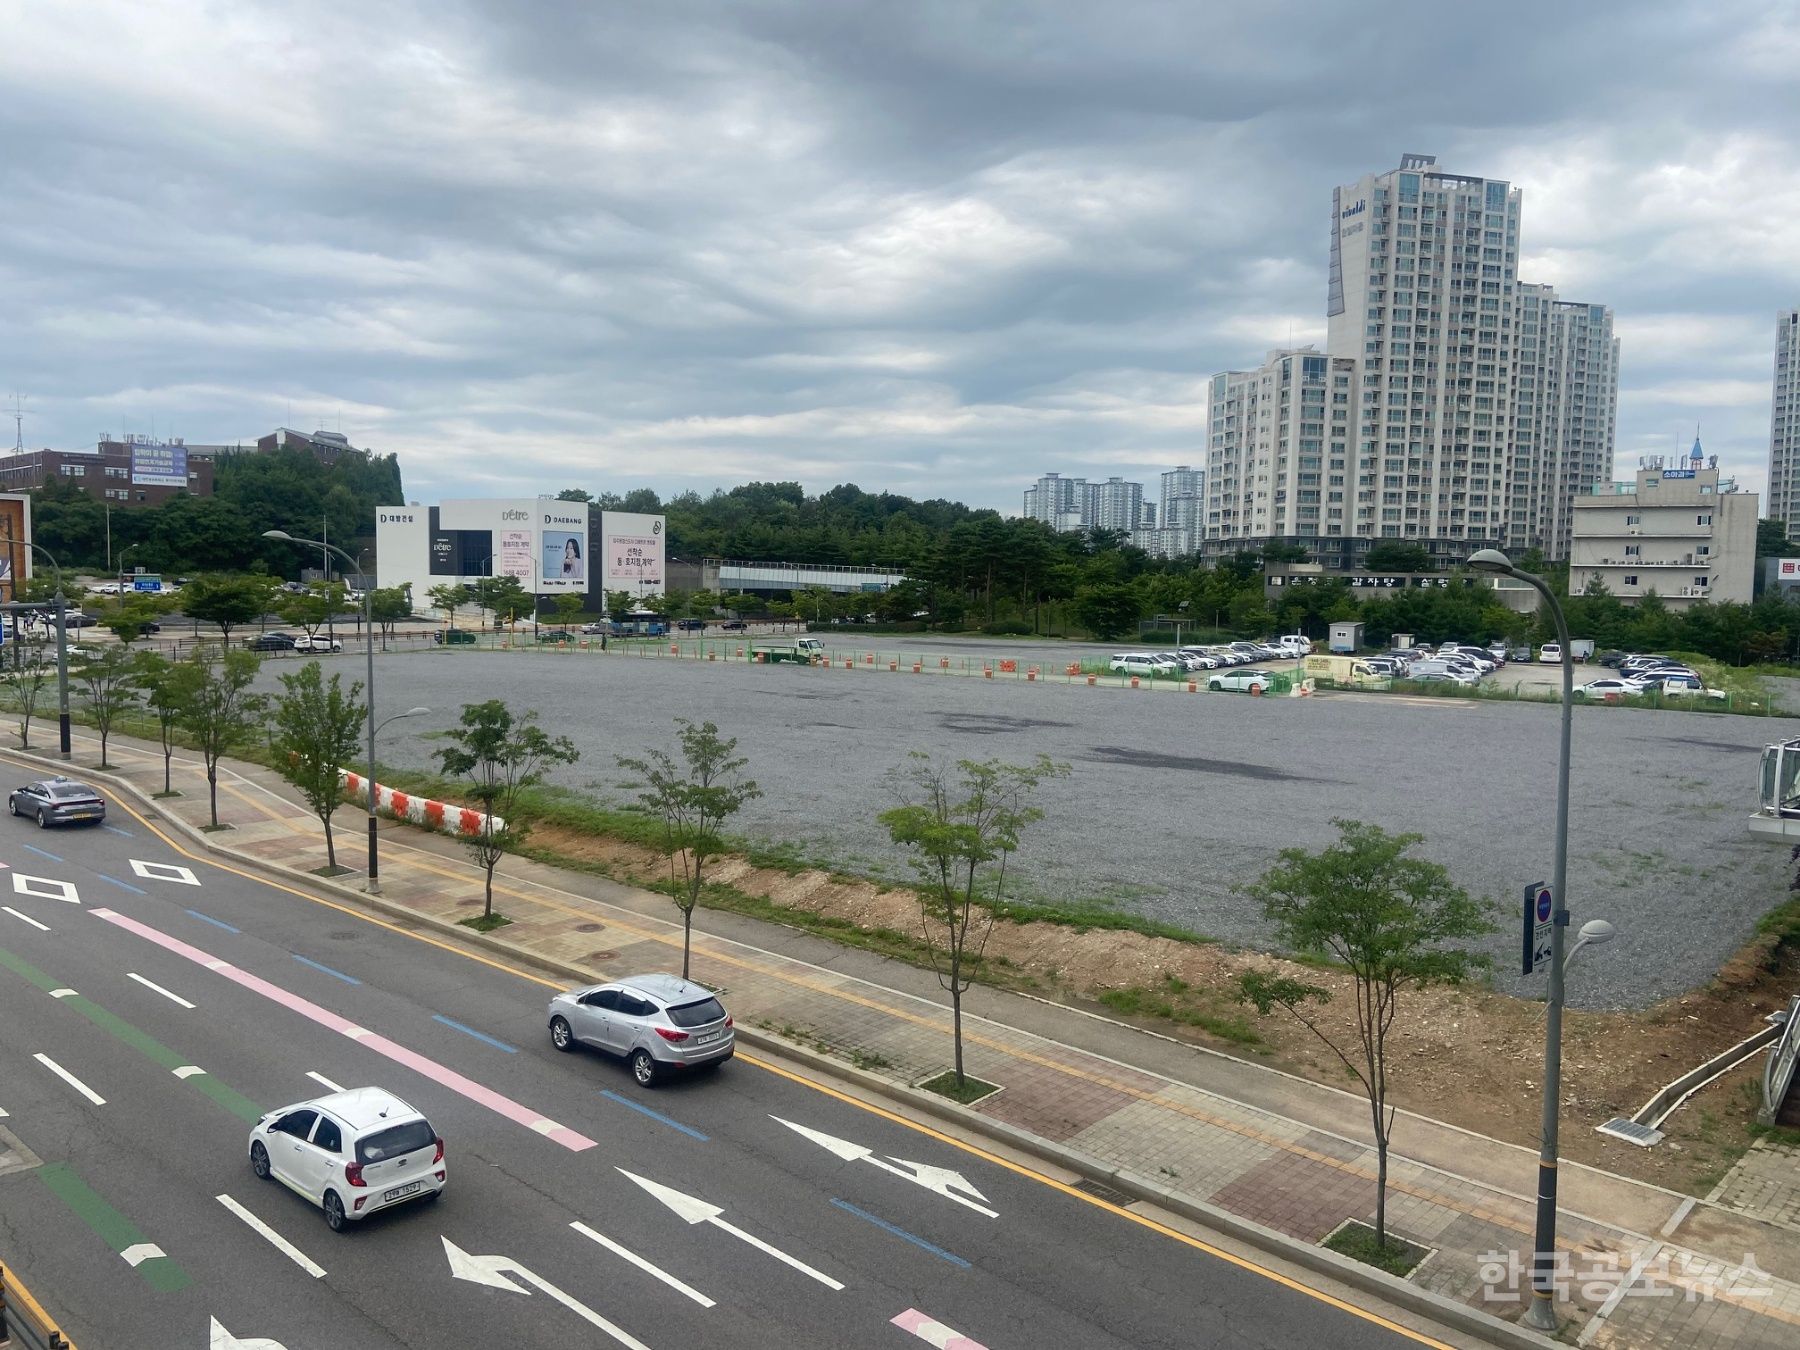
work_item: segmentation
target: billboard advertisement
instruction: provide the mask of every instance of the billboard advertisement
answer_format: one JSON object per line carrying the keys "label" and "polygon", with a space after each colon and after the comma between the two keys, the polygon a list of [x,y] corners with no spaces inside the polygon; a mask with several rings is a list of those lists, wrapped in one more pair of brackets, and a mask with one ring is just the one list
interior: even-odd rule
{"label": "billboard advertisement", "polygon": [[187,450],[185,446],[132,443],[131,448],[131,481],[134,486],[146,486],[184,488],[188,485],[187,466]]}
{"label": "billboard advertisement", "polygon": [[508,529],[495,532],[496,547],[494,575],[515,577],[528,592],[533,580],[533,539],[531,530]]}
{"label": "billboard advertisement", "polygon": [[31,577],[30,552],[24,542],[30,540],[29,503],[22,495],[8,494],[0,497],[0,597],[9,602],[19,599],[19,581]]}
{"label": "billboard advertisement", "polygon": [[586,503],[541,502],[536,513],[539,545],[539,567],[537,589],[540,593],[585,592],[589,586],[590,544]]}
{"label": "billboard advertisement", "polygon": [[605,589],[626,590],[637,596],[660,594],[664,588],[664,546],[665,518],[660,515],[612,512],[602,514]]}
{"label": "billboard advertisement", "polygon": [[1786,558],[1777,560],[1776,573],[1777,580],[1783,583],[1789,583],[1800,582],[1800,559],[1791,559]]}

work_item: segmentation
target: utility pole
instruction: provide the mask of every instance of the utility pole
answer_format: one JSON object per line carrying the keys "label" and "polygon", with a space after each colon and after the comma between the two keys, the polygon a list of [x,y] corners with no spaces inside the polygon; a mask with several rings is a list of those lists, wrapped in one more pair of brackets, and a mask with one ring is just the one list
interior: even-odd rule
{"label": "utility pole", "polygon": [[25,400],[24,396],[15,393],[12,399],[14,405],[13,412],[15,423],[15,441],[14,454],[23,454],[24,446],[22,432],[23,406]]}

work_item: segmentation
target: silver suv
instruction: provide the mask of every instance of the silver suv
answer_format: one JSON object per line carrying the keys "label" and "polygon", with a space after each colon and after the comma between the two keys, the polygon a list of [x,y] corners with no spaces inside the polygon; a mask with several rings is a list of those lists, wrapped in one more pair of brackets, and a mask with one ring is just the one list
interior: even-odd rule
{"label": "silver suv", "polygon": [[571,990],[551,999],[546,1016],[553,1045],[565,1052],[582,1043],[627,1059],[636,1082],[649,1087],[664,1071],[719,1066],[734,1055],[733,1019],[709,989],[671,975],[649,974]]}

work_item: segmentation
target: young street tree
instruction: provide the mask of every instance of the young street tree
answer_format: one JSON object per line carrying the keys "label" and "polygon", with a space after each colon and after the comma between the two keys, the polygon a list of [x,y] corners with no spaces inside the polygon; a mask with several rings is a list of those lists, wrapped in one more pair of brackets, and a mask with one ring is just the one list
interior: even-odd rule
{"label": "young street tree", "polygon": [[128,647],[121,643],[102,648],[98,654],[71,673],[81,684],[83,702],[99,734],[101,751],[100,768],[109,768],[107,756],[110,733],[119,715],[138,703],[137,662]]}
{"label": "young street tree", "polygon": [[304,593],[295,593],[284,596],[277,607],[277,613],[284,623],[301,627],[310,639],[336,615],[344,612],[346,591],[342,584],[333,582],[328,584],[315,584]]}
{"label": "young street tree", "polygon": [[682,915],[684,934],[682,978],[689,978],[692,915],[704,888],[704,870],[708,861],[723,851],[722,826],[747,802],[762,795],[755,782],[739,776],[748,760],[736,756],[737,739],[721,740],[716,725],[709,721],[697,724],[685,718],[676,718],[678,743],[683,762],[679,767],[665,751],[651,751],[644,757],[616,757],[620,768],[641,775],[639,800],[662,820],[665,851],[670,855],[672,880],[675,859],[679,857],[683,874],[674,897]]}
{"label": "young street tree", "polygon": [[[467,780],[465,790],[487,816],[488,828],[466,839],[471,855],[485,873],[485,902],[482,921],[493,923],[493,873],[502,854],[523,839],[527,828],[518,818],[520,794],[541,781],[549,767],[574,763],[580,756],[566,737],[551,737],[536,725],[536,711],[516,717],[505,703],[498,699],[463,706],[459,725],[444,733],[454,744],[436,753],[444,773]],[[505,823],[498,830],[491,826],[496,815]]]}
{"label": "young street tree", "polygon": [[175,731],[181,723],[183,710],[192,699],[199,673],[192,662],[174,662],[157,652],[145,650],[134,654],[136,683],[143,693],[145,704],[157,721],[165,768],[164,796],[174,795],[171,780],[171,765]]}
{"label": "young street tree", "polygon": [[427,598],[432,606],[442,611],[448,619],[450,628],[455,629],[455,616],[457,608],[470,603],[471,598],[466,588],[459,583],[443,583],[430,587],[427,592]]}
{"label": "young street tree", "polygon": [[193,735],[203,758],[209,793],[211,828],[218,829],[217,794],[217,767],[219,759],[235,746],[249,739],[259,726],[267,701],[264,696],[253,693],[251,687],[261,662],[254,653],[241,649],[218,650],[204,646],[196,648],[186,663],[191,669],[177,716],[177,723]]}
{"label": "young street tree", "polygon": [[411,616],[412,610],[409,585],[393,587],[376,589],[369,594],[371,619],[378,627],[384,651],[389,640],[393,635],[395,623]]}
{"label": "young street tree", "polygon": [[30,726],[47,685],[55,676],[54,659],[48,654],[46,642],[40,637],[17,637],[11,657],[0,670],[13,705],[20,718],[16,731],[22,749],[29,749]]}
{"label": "young street tree", "polygon": [[961,998],[973,982],[971,963],[978,963],[994,925],[996,908],[1003,902],[1008,859],[1019,849],[1021,831],[1043,814],[1028,801],[1041,783],[1070,771],[1041,754],[1032,765],[1014,765],[996,761],[959,761],[953,773],[915,752],[912,764],[894,770],[891,783],[901,803],[878,816],[893,841],[912,852],[911,863],[922,884],[919,891],[923,935],[934,971],[952,1001],[955,1078],[960,1089],[964,1082]]}
{"label": "young street tree", "polygon": [[1375,1228],[1377,1246],[1386,1247],[1385,1193],[1394,1110],[1388,1106],[1389,1071],[1388,1040],[1405,990],[1461,982],[1488,963],[1486,958],[1453,945],[1492,932],[1484,903],[1471,899],[1439,864],[1406,855],[1422,838],[1415,834],[1390,835],[1374,825],[1338,818],[1339,840],[1316,854],[1300,849],[1283,849],[1276,864],[1250,890],[1283,944],[1296,953],[1328,957],[1353,977],[1356,999],[1354,1030],[1325,1027],[1312,1006],[1330,1001],[1330,990],[1290,977],[1259,971],[1241,975],[1239,997],[1265,1015],[1280,1007],[1326,1044],[1362,1086],[1369,1103],[1378,1158]]}
{"label": "young street tree", "polygon": [[359,701],[364,686],[357,680],[344,690],[339,673],[325,680],[319,663],[314,661],[280,677],[285,692],[276,699],[270,737],[275,769],[299,791],[324,827],[330,870],[337,871],[332,815],[347,795],[340,771],[355,756],[367,713],[366,705]]}

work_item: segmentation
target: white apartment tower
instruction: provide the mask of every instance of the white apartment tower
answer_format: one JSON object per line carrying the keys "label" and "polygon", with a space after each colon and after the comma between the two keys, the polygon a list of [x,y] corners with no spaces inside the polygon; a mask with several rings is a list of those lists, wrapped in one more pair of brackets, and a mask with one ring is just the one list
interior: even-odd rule
{"label": "white apartment tower", "polygon": [[1768,516],[1782,521],[1789,540],[1800,540],[1800,309],[1791,309],[1779,314],[1777,327],[1768,478]]}
{"label": "white apartment tower", "polygon": [[1551,561],[1568,558],[1575,498],[1611,479],[1616,429],[1619,344],[1613,333],[1613,315],[1608,307],[1560,300],[1553,287],[1520,282],[1515,320],[1515,406],[1505,546],[1516,551],[1538,546]]}
{"label": "white apartment tower", "polygon": [[1328,352],[1361,362],[1356,426],[1356,490],[1351,523],[1365,537],[1496,541],[1504,535],[1507,461],[1514,401],[1512,352],[1522,194],[1504,181],[1443,172],[1431,156],[1405,155],[1400,168],[1334,189],[1328,291]]}
{"label": "white apartment tower", "polygon": [[1317,551],[1321,562],[1355,563],[1360,539],[1417,539],[1442,561],[1460,560],[1475,546],[1543,547],[1553,559],[1568,556],[1573,495],[1610,477],[1616,419],[1618,350],[1609,309],[1559,300],[1552,288],[1518,282],[1522,194],[1505,181],[1445,172],[1431,156],[1408,154],[1396,168],[1332,191],[1326,352],[1275,351],[1258,371],[1224,371],[1212,381],[1206,533],[1209,552],[1225,550],[1215,540],[1287,538]]}
{"label": "white apartment tower", "polygon": [[1257,540],[1280,537],[1349,536],[1351,452],[1357,361],[1305,348],[1274,350],[1258,370],[1225,372],[1213,377],[1209,400],[1209,448],[1205,528],[1206,539]]}
{"label": "white apartment tower", "polygon": [[1143,484],[1114,476],[1101,483],[1091,483],[1086,486],[1088,497],[1083,523],[1091,528],[1123,531],[1129,535],[1144,522]]}
{"label": "white apartment tower", "polygon": [[1084,478],[1065,478],[1054,472],[1042,475],[1033,487],[1025,490],[1023,497],[1023,516],[1041,521],[1055,530],[1070,530],[1080,528],[1087,508],[1088,486]]}

